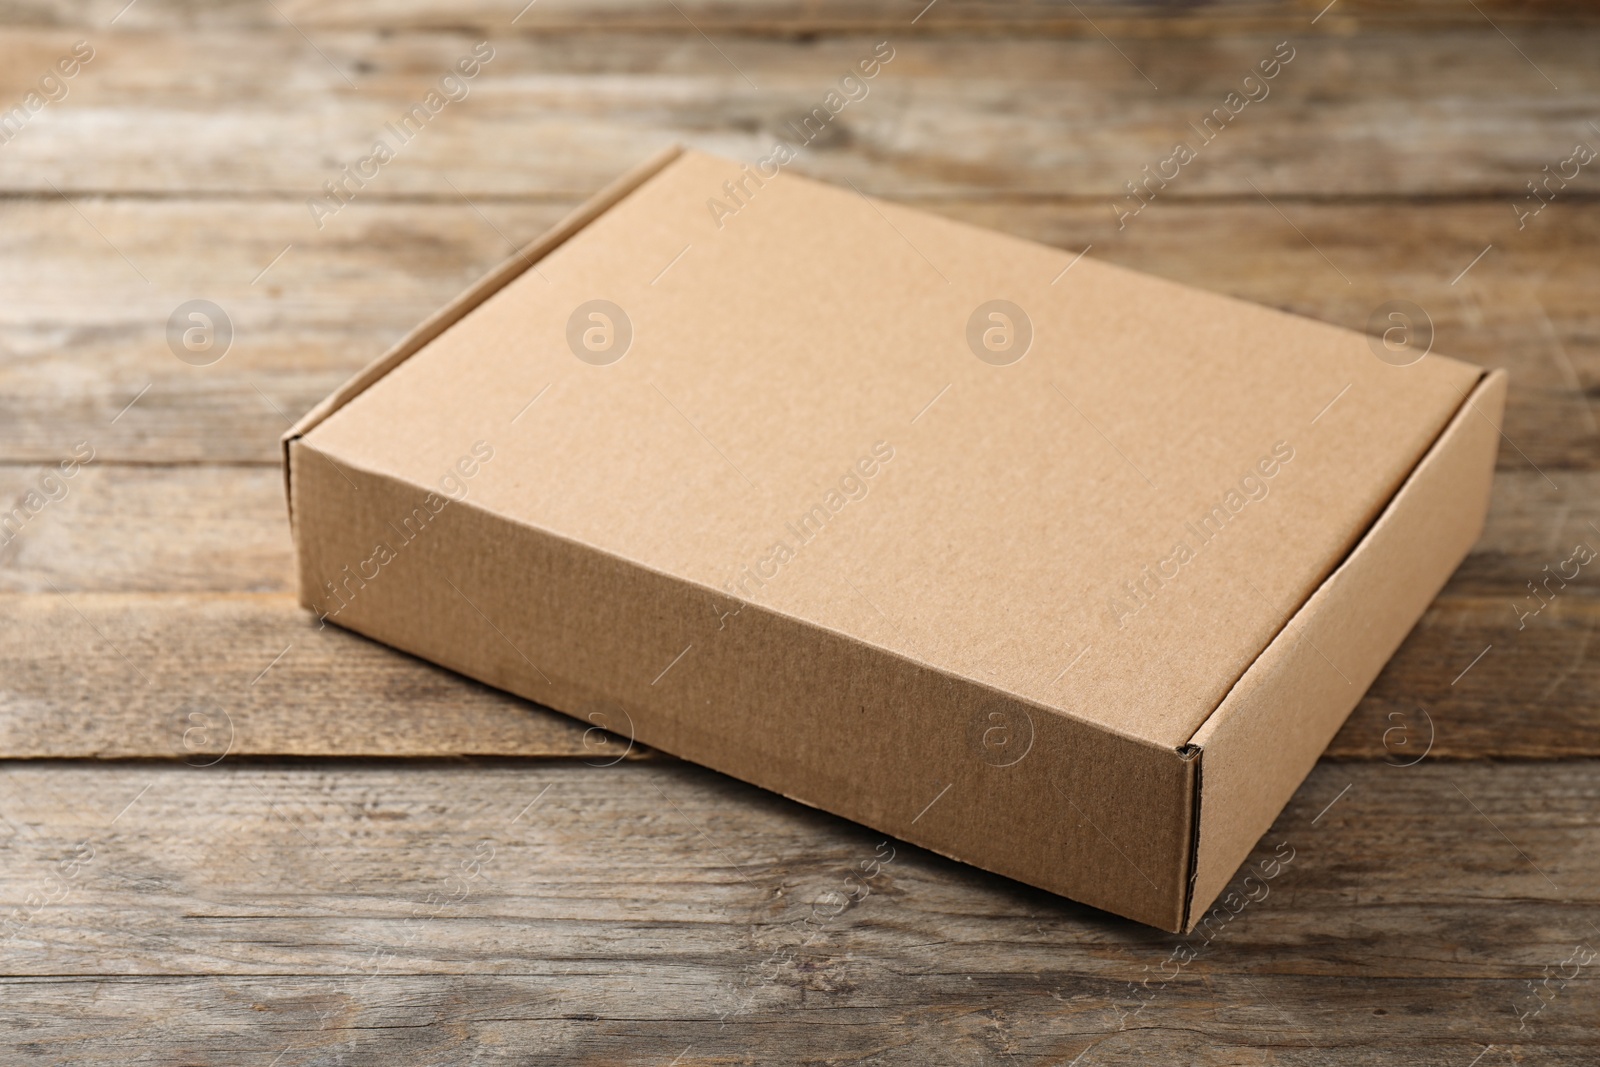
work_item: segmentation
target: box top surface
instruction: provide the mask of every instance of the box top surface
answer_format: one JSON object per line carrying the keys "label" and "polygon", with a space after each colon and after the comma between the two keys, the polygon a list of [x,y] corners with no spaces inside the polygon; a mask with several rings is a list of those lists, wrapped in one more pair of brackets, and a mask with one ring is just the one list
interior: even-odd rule
{"label": "box top surface", "polygon": [[470,504],[718,591],[725,612],[747,600],[1158,746],[1183,746],[1281,627],[1360,537],[1478,380],[1479,368],[1433,355],[1401,368],[1378,360],[1364,335],[1201,291],[785,174],[763,180],[737,164],[688,151],[307,433],[304,441],[337,460],[437,490],[480,440],[495,456],[466,484]]}

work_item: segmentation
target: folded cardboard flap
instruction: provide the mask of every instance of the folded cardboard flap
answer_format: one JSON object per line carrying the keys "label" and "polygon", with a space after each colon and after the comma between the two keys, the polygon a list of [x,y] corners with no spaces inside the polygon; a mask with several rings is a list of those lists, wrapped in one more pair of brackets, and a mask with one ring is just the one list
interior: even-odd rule
{"label": "folded cardboard flap", "polygon": [[1200,753],[1199,816],[1185,929],[1193,929],[1276,818],[1383,667],[1477,539],[1486,515],[1507,384],[1504,371],[1486,373],[1359,543],[1279,633],[1192,738]]}
{"label": "folded cardboard flap", "polygon": [[283,454],[286,498],[292,527],[294,518],[291,482],[291,442],[300,438],[444,332],[455,323],[528,269],[682,154],[682,146],[671,145],[623,174],[561,219],[555,225],[489,271],[464,292],[421,322],[386,352],[372,361],[296,421],[280,438]]}

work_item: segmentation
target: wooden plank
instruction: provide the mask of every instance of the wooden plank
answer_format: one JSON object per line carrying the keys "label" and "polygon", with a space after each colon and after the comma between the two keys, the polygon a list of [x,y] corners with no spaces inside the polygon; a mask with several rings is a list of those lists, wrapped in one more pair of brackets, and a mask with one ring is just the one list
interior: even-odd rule
{"label": "wooden plank", "polygon": [[[17,1050],[95,1063],[154,1045],[167,1058],[269,1063],[454,1061],[536,1048],[541,1062],[769,1062],[778,1041],[788,1062],[1007,1062],[1094,1063],[1465,1064],[1493,1043],[1502,1062],[1591,1063],[1600,1049],[1600,1010],[1590,963],[1563,987],[1561,963],[1599,938],[1591,918],[1600,877],[1600,775],[1583,763],[1317,767],[1249,862],[1293,855],[1237,914],[1187,938],[1169,936],[980,872],[685,764],[416,766],[341,764],[186,767],[11,764],[0,767],[7,863],[0,865],[0,899],[11,906],[1,971]],[[1195,956],[1165,984],[1160,966],[1182,944]]]}
{"label": "wooden plank", "polygon": [[1379,759],[1398,765],[1421,759],[1425,753],[1444,759],[1499,758],[1537,759],[1600,754],[1600,603],[1591,584],[1580,594],[1574,588],[1518,628],[1517,601],[1511,596],[1479,597],[1445,594],[1430,607],[1331,743],[1326,755],[1343,758]]}
{"label": "wooden plank", "polygon": [[[285,205],[121,202],[79,204],[89,222],[67,204],[0,204],[0,344],[10,357],[0,365],[0,455],[57,463],[80,441],[90,441],[101,461],[280,464],[279,436],[297,417],[511,251],[511,242],[530,240],[566,212],[564,203],[518,207],[513,213],[486,204],[486,220],[465,203],[427,208],[394,206],[371,213],[352,207],[349,229],[335,240],[308,244],[295,229],[302,208]],[[201,296],[221,304],[233,327],[233,344],[219,361],[204,367],[181,362],[167,343],[167,321],[181,303]],[[93,303],[75,296],[86,286],[97,292]]]}
{"label": "wooden plank", "polygon": [[[1290,32],[1293,59],[1216,133],[1197,129],[1286,38],[1281,34],[1218,38],[1197,48],[1187,39],[1131,41],[1121,51],[1100,37],[894,40],[895,57],[805,150],[866,191],[896,197],[1076,196],[1109,203],[1185,142],[1196,152],[1161,195],[1258,199],[1250,183],[1271,197],[1492,196],[1507,221],[1533,181],[1568,157],[1600,108],[1600,72],[1594,37],[1547,25],[1520,30],[1518,51],[1485,22],[1479,32],[1308,38]],[[315,49],[299,32],[282,25],[271,31],[113,35],[70,84],[69,94],[31,119],[0,152],[0,192],[37,197],[119,195],[278,198],[302,207],[295,233],[315,228],[303,203],[358,160],[481,39],[476,33],[388,34],[368,28],[320,33]],[[824,38],[803,46],[762,38],[729,39],[715,47],[686,27],[674,35],[579,33],[550,38],[494,38],[495,55],[457,103],[450,103],[408,140],[388,137],[396,156],[354,192],[356,199],[537,197],[579,199],[666,144],[678,141],[752,161],[768,154],[789,123],[811,112],[881,38]],[[0,101],[23,97],[80,34],[59,30],[12,30],[0,44]],[[1563,195],[1594,192],[1593,174],[1584,174]],[[139,129],[139,138],[105,136],[108,129]],[[207,85],[202,116],[197,116],[196,84]]]}
{"label": "wooden plank", "polygon": [[[204,758],[182,748],[191,710],[228,720],[191,702],[213,696],[233,721],[235,754],[357,755],[586,754],[583,731],[567,720],[336,630],[321,632],[293,602],[292,556],[279,473],[271,468],[90,466],[0,550],[0,683],[0,756]],[[1576,544],[1600,550],[1600,473],[1565,472],[1559,493],[1532,472],[1499,476],[1485,536],[1332,743],[1331,756],[1406,762],[1425,748],[1445,758],[1600,756],[1600,658],[1593,653],[1600,610],[1589,569],[1562,588]],[[2,467],[0,499],[18,500],[40,477],[36,467]],[[248,684],[281,650],[294,648],[260,683]]]}
{"label": "wooden plank", "polygon": [[[870,961],[830,959],[823,949],[806,966],[805,988],[766,998],[723,1029],[717,1019],[690,1019],[686,1002],[720,993],[692,964],[639,962],[607,972],[551,965],[535,973],[330,979],[283,976],[14,980],[3,983],[9,1016],[19,1021],[18,1056],[40,1050],[75,1064],[126,1065],[133,1050],[157,1049],[165,1062],[214,1064],[250,1062],[288,1067],[334,1062],[351,1067],[391,1067],[396,1063],[490,1062],[520,1054],[539,1064],[647,1067],[727,1065],[870,1063],[887,1067],[935,1067],[1016,1061],[1066,1067],[1137,1067],[1142,1064],[1299,1067],[1467,1067],[1485,1048],[1484,1033],[1502,1037],[1476,1067],[1499,1067],[1532,1061],[1550,1067],[1591,1067],[1595,1052],[1574,1013],[1544,1012],[1532,1033],[1506,1037],[1498,1027],[1528,983],[1520,979],[1392,980],[1369,984],[1338,978],[1204,976],[1163,994],[1175,1026],[1146,1021],[1116,1030],[1116,1015],[1102,1004],[1108,984],[1055,968],[1036,974],[870,974]],[[864,991],[892,983],[922,993],[929,1003],[867,1001]],[[1567,992],[1570,998],[1590,995],[1581,978]]]}
{"label": "wooden plank", "polygon": [[[312,756],[597,755],[615,752],[579,723],[330,626],[320,631],[313,617],[284,594],[107,594],[60,592],[0,595],[0,758],[148,758],[204,761],[217,753]],[[1573,586],[1520,629],[1512,594],[1481,596],[1448,592],[1430,608],[1329,747],[1329,756],[1402,763],[1427,755],[1447,759],[1600,757],[1600,601],[1591,586]]]}
{"label": "wooden plank", "polygon": [[[281,471],[267,466],[108,466],[95,462],[81,468],[68,480],[54,467],[0,466],[0,501],[15,507],[32,491],[43,505],[35,514],[23,509],[24,525],[0,511],[0,592],[135,592],[294,593],[293,552]],[[45,495],[53,487],[57,500]]]}
{"label": "wooden plank", "polygon": [[[531,239],[561,215],[566,203],[461,203],[355,203],[337,218],[338,233],[302,241],[301,206],[247,201],[153,202],[120,198],[76,205],[31,201],[0,203],[0,348],[11,356],[0,363],[0,462],[58,462],[80,439],[92,442],[103,461],[278,463],[277,435],[297,416],[498,260],[513,242]],[[1292,223],[1260,199],[1215,204],[1155,203],[1122,232],[1103,203],[918,200],[938,213],[1090,254],[1106,261],[1363,330],[1377,307],[1391,298],[1412,299],[1432,316],[1436,350],[1512,371],[1503,470],[1544,470],[1558,487],[1560,468],[1599,468],[1600,321],[1592,300],[1600,263],[1584,250],[1600,239],[1600,202],[1555,203],[1520,235],[1505,203],[1302,203],[1291,205]],[[235,324],[234,347],[214,365],[196,368],[175,358],[166,341],[166,322],[179,303],[197,296],[220,303]],[[848,173],[818,166],[817,174],[838,179]],[[1490,242],[1495,248],[1456,280]],[[152,281],[148,286],[107,240]],[[76,297],[86,286],[97,294],[91,303]]]}
{"label": "wooden plank", "polygon": [[[561,33],[602,28],[615,32],[683,33],[690,27],[720,34],[799,37],[803,42],[821,34],[888,30],[925,35],[962,33],[1097,36],[1096,29],[1122,37],[1175,36],[1205,37],[1309,26],[1330,34],[1389,29],[1483,29],[1484,18],[1450,0],[1420,0],[1404,5],[1368,0],[1223,0],[1196,8],[1184,5],[1134,7],[1111,0],[1090,0],[1075,6],[1015,0],[905,0],[678,0],[666,8],[649,0],[610,0],[602,4],[577,0],[541,0],[537,7],[481,0],[457,4],[412,2],[384,4],[366,0],[316,3],[300,1],[277,4],[281,14],[252,3],[209,4],[201,24],[275,31],[288,22],[310,29],[458,29],[465,26],[531,34]],[[125,30],[187,29],[195,25],[195,13],[144,4],[124,10],[124,0],[97,0],[87,4],[35,4],[10,15],[17,24],[101,29],[111,23]],[[1593,20],[1593,7],[1575,0],[1547,0],[1531,5],[1522,0],[1477,0],[1476,6],[1498,24],[1514,30],[1558,20],[1582,25]]]}
{"label": "wooden plank", "polygon": [[104,595],[53,593],[0,600],[0,755],[7,757],[157,758],[207,764],[226,754],[423,757],[487,754],[510,756],[576,756],[603,762],[642,750],[591,731],[586,725],[331,626],[322,628],[287,595]]}
{"label": "wooden plank", "polygon": [[[516,943],[478,946],[484,956],[451,958],[439,948],[466,949],[444,923],[423,924],[407,953],[383,965],[386,973],[493,972],[570,948],[629,958],[636,946],[604,941],[584,925],[675,927],[679,952],[739,956],[724,928],[773,932],[804,918],[812,901],[883,836],[688,764],[658,760],[594,769],[575,761],[402,766],[386,763],[257,764],[226,761],[209,768],[14,762],[0,770],[12,860],[0,876],[0,898],[15,902],[78,841],[94,841],[96,854],[74,886],[74,924],[60,908],[9,923],[8,975],[255,973],[344,974],[366,955],[361,933],[405,917],[408,905],[442,888],[486,839],[495,850],[471,896],[484,914],[457,914],[461,926],[500,926],[510,942],[549,939],[543,951],[522,953]],[[1226,935],[1235,955],[1213,961],[1212,973],[1295,973],[1379,978],[1524,976],[1581,924],[1600,883],[1600,779],[1591,760],[1534,764],[1319,765],[1247,863],[1257,865],[1285,840],[1295,850],[1289,878]],[[963,914],[981,914],[1003,936],[1006,923],[1042,922],[1046,937],[1021,937],[1003,961],[1005,937],[953,938],[944,955],[1010,972],[1029,972],[1066,947],[1048,933],[1071,933],[1086,973],[1119,973],[1115,955],[1085,948],[1171,944],[1175,938],[904,845],[888,868],[882,892],[839,917],[881,943],[917,942]],[[1360,910],[1377,930],[1399,935],[1420,916],[1434,915],[1427,943],[1390,954],[1320,955],[1314,936]],[[250,926],[313,929],[338,920],[323,944],[251,939]],[[138,963],[93,955],[96,948],[160,933],[162,942]],[[1490,908],[1502,911],[1496,930],[1479,931],[1471,957],[1457,952],[1464,925]],[[117,920],[131,890],[154,875],[163,889],[125,923]],[[613,891],[595,898],[591,887],[610,877]],[[308,912],[306,895],[320,896],[323,907]],[[1500,847],[1478,846],[1487,831]]]}
{"label": "wooden plank", "polygon": [[[57,479],[65,494],[45,504],[18,529],[0,525],[0,594],[68,592],[294,593],[293,548],[288,526],[281,471],[267,466],[128,466],[95,462],[84,467],[70,480]],[[1560,471],[1561,484],[1553,488],[1537,473],[1526,469],[1498,473],[1484,534],[1451,581],[1445,595],[1522,603],[1525,611],[1540,607],[1527,583],[1553,582],[1541,597],[1595,596],[1588,566],[1562,566],[1580,543],[1600,552],[1600,471]],[[46,467],[0,464],[0,501],[14,502],[39,489]],[[1504,616],[1514,629],[1519,616],[1508,605]],[[1579,573],[1564,589],[1559,572]]]}

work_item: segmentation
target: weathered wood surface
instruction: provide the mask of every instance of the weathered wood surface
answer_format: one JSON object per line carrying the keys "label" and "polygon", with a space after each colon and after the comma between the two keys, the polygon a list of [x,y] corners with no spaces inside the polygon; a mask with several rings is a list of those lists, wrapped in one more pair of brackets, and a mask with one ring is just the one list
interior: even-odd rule
{"label": "weathered wood surface", "polygon": [[[204,758],[222,749],[186,749],[210,721],[233,755],[361,756],[562,755],[601,759],[603,738],[584,726],[334,628],[322,629],[294,603],[292,557],[278,470],[262,468],[89,466],[0,553],[0,752],[15,758]],[[1580,542],[1600,548],[1600,472],[1566,471],[1559,492],[1533,472],[1500,474],[1485,535],[1335,739],[1330,756],[1406,761],[1423,750],[1444,758],[1600,756],[1600,599],[1588,582],[1573,582],[1535,615],[1526,582],[1540,580]],[[34,482],[36,467],[0,467],[0,499],[16,499]]]}
{"label": "weathered wood surface", "polygon": [[[82,440],[97,458],[0,553],[0,1060],[22,1063],[673,1063],[1404,1064],[1595,1063],[1600,1020],[1593,965],[1567,962],[1600,946],[1600,596],[1589,568],[1519,628],[1528,590],[1581,541],[1600,548],[1600,181],[1589,167],[1520,230],[1525,183],[1600,133],[1600,27],[1591,7],[1566,3],[1231,0],[1202,6],[905,0],[560,0],[182,4],[30,0],[0,10],[0,111],[79,38],[98,51],[60,99],[0,147],[0,501],[11,507]],[[1159,979],[1175,939],[900,845],[863,901],[830,918],[844,873],[873,856],[879,835],[616,739],[312,619],[295,605],[276,444],[283,427],[445,300],[622,169],[669,141],[752,158],[878,39],[897,57],[794,170],[1174,279],[1359,329],[1380,302],[1406,297],[1433,317],[1436,350],[1512,371],[1506,437],[1488,530],[1263,841],[1292,843],[1296,862],[1168,984]],[[497,51],[473,86],[320,231],[304,203],[478,39]],[[1297,50],[1272,87],[1122,230],[1108,204],[1283,39]],[[228,356],[208,368],[177,362],[163,335],[173,307],[196,296],[221,303],[238,329]]]}
{"label": "weathered wood surface", "polygon": [[[732,1062],[1071,1063],[1465,1064],[1490,1044],[1503,1062],[1590,1064],[1600,1052],[1600,1007],[1591,968],[1561,963],[1600,939],[1592,921],[1600,875],[1600,784],[1585,763],[1321,765],[1267,836],[1258,861],[1286,842],[1293,856],[1262,898],[1203,935],[1176,939],[971,870],[856,827],[681,763],[645,763],[597,772],[569,762],[408,767],[336,763],[290,769],[222,763],[210,768],[17,763],[0,768],[12,860],[0,872],[0,897],[36,901],[7,925],[5,1003],[19,1049],[44,1062],[126,1062],[137,1049],[161,1048],[164,1062],[375,1063],[385,1062],[698,1063]],[[880,858],[867,895],[841,911],[836,895],[847,872]],[[1182,942],[1199,953],[1170,983],[1138,987]],[[178,1004],[194,1016],[172,1027]]]}
{"label": "weathered wood surface", "polygon": [[[87,440],[101,459],[146,463],[279,463],[278,436],[291,421],[510,252],[551,225],[571,203],[354,203],[333,221],[338,237],[317,237],[299,203],[117,199],[0,203],[0,351],[0,461],[53,463]],[[1592,297],[1600,282],[1600,202],[1556,200],[1511,243],[1493,249],[1453,286],[1458,273],[1516,223],[1506,201],[1292,204],[1292,224],[1263,200],[1153,203],[1121,233],[1105,204],[1001,200],[991,203],[937,199],[918,202],[937,212],[1103,258],[1111,262],[1361,330],[1383,302],[1402,297],[1425,307],[1434,323],[1437,351],[1508,370],[1513,374],[1501,468],[1510,471],[1600,467],[1600,319]],[[203,368],[179,362],[166,345],[165,322],[179,303],[197,296],[218,302],[235,323],[234,345],[219,362]]]}
{"label": "weathered wood surface", "polygon": [[[1250,181],[1269,196],[1525,196],[1524,183],[1566,156],[1600,106],[1600,50],[1591,36],[1543,26],[1520,30],[1522,56],[1496,33],[1316,34],[1305,20],[1276,32],[1206,41],[1158,38],[1114,47],[1095,34],[1079,40],[996,39],[976,48],[965,39],[888,37],[895,56],[805,153],[830,159],[830,172],[884,196],[989,198],[997,194],[1113,199],[1182,139],[1198,151],[1166,195],[1256,197]],[[97,55],[0,154],[0,191],[46,195],[103,193],[252,195],[302,202],[357,159],[483,37],[465,30],[427,35],[360,29],[320,33],[316,50],[296,31],[93,36]],[[678,140],[749,160],[768,152],[787,122],[809,112],[878,41],[870,35],[803,42],[733,37],[713,47],[697,35],[568,34],[523,39],[485,26],[495,58],[357,193],[357,200],[400,197],[584,196],[657,148]],[[2,48],[11,96],[18,95],[72,45],[77,30],[9,32]],[[1282,43],[1288,60],[1209,144],[1194,128]],[[195,84],[206,85],[207,108],[228,118],[196,119]],[[139,128],[139,138],[105,138],[105,129]],[[1592,174],[1567,191],[1595,190]]]}
{"label": "weathered wood surface", "polygon": [[[89,463],[66,485],[65,495],[47,504],[13,536],[0,527],[0,597],[15,593],[294,593],[295,580],[281,469],[263,466],[105,464]],[[1577,542],[1586,541],[1600,549],[1600,470],[1556,470],[1561,484],[1554,487],[1527,468],[1498,473],[1483,535],[1448,585],[1445,596],[1528,597],[1527,582],[1545,577],[1544,566],[1566,559]],[[43,465],[0,463],[0,501],[12,502],[36,487]],[[1555,598],[1595,596],[1596,588],[1579,578]],[[1517,615],[1508,607],[1503,614],[1515,630]]]}
{"label": "weathered wood surface", "polygon": [[198,764],[233,755],[380,756],[406,757],[467,755],[576,756],[604,763],[628,750],[628,745],[588,726],[331,626],[324,627],[286,595],[99,595],[62,592],[0,599],[0,667],[6,680],[0,698],[0,751],[11,757],[175,758]]}
{"label": "weathered wood surface", "polygon": [[1110,27],[1135,37],[1222,36],[1313,22],[1332,35],[1359,30],[1430,28],[1485,28],[1484,15],[1492,15],[1495,23],[1519,31],[1557,17],[1570,23],[1594,19],[1593,6],[1576,0],[1474,0],[1477,11],[1449,0],[1418,0],[1406,5],[1370,0],[1216,0],[1203,4],[1134,5],[1118,0],[1089,0],[1078,4],[1033,0],[918,0],[676,0],[668,6],[648,0],[539,0],[537,6],[501,0],[472,0],[447,6],[431,2],[383,3],[372,0],[285,0],[268,8],[243,0],[227,0],[198,9],[177,5],[126,5],[126,0],[95,0],[67,8],[47,3],[16,6],[9,17],[18,25],[93,28],[112,24],[142,31],[226,27],[281,31],[286,24],[325,29],[454,30],[464,26],[506,28],[530,35],[592,29],[682,34],[691,26],[733,35],[811,38],[866,29],[903,28],[925,36],[978,32],[989,38],[1006,35],[1088,37]]}
{"label": "weathered wood surface", "polygon": [[[213,754],[332,756],[565,755],[593,757],[618,750],[576,722],[331,627],[324,630],[287,595],[43,593],[0,597],[0,751],[17,758],[206,758]],[[1406,762],[1424,755],[1453,759],[1600,756],[1600,600],[1576,594],[1557,600],[1519,631],[1510,596],[1445,595],[1431,607],[1332,743],[1329,756]],[[228,743],[186,748],[207,729]]]}

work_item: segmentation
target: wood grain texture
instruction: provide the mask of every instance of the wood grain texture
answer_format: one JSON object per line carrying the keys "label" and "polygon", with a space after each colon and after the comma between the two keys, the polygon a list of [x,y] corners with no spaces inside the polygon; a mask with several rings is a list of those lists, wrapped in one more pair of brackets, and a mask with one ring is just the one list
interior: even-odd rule
{"label": "wood grain texture", "polygon": [[[565,0],[169,2],[18,0],[0,8],[0,113],[15,104],[74,40],[92,41],[96,59],[0,150],[0,504],[12,509],[82,440],[97,458],[0,549],[0,1062],[52,1064],[716,1063],[1362,1065],[1594,1064],[1600,1021],[1594,965],[1567,962],[1600,947],[1600,595],[1588,568],[1532,616],[1529,590],[1580,541],[1600,548],[1600,186],[1590,168],[1519,229],[1526,184],[1600,132],[1600,22],[1591,6],[1556,0],[1221,0],[1203,5],[1009,0]],[[872,832],[618,739],[314,620],[295,605],[276,438],[289,421],[599,185],[668,141],[754,159],[854,61],[887,38],[896,58],[793,170],[1119,264],[1359,330],[1391,298],[1426,308],[1438,351],[1512,371],[1505,440],[1486,534],[1385,670],[1251,859],[1258,865],[1286,842],[1296,859],[1214,937],[1173,938],[899,844],[859,900],[845,905],[846,874],[886,855]],[[497,53],[473,85],[320,230],[304,203],[480,39]],[[1151,204],[1120,228],[1111,204],[1282,40],[1296,58]],[[174,307],[197,296],[222,304],[237,330],[225,359],[203,368],[176,360],[164,335]],[[1164,979],[1180,944],[1196,958]]]}
{"label": "wood grain texture", "polygon": [[[54,463],[88,440],[102,460],[147,463],[279,463],[278,437],[291,421],[508,254],[512,242],[531,240],[563,214],[569,203],[354,203],[318,238],[298,205],[239,201],[0,202],[0,284],[9,295],[0,317],[0,461]],[[1153,203],[1122,232],[1104,204],[999,200],[914,202],[936,212],[1098,258],[1362,331],[1385,300],[1408,298],[1429,312],[1437,351],[1512,372],[1502,470],[1600,469],[1600,319],[1591,296],[1600,281],[1600,263],[1590,250],[1600,238],[1600,202],[1555,202],[1519,236],[1506,203],[1300,203],[1289,220],[1263,200]],[[234,345],[218,363],[200,368],[179,361],[168,347],[165,324],[178,304],[198,296],[217,302],[235,324]],[[1496,246],[1453,286],[1460,272],[1492,242]],[[97,294],[93,302],[68,297],[85,285]]]}
{"label": "wood grain texture", "polygon": [[691,26],[721,34],[809,39],[819,35],[889,29],[933,36],[976,33],[982,37],[1013,35],[1098,36],[1095,27],[1137,37],[1211,37],[1293,26],[1318,26],[1322,32],[1337,35],[1358,30],[1484,28],[1484,14],[1513,30],[1551,19],[1575,22],[1594,19],[1593,6],[1574,0],[1475,0],[1476,12],[1448,0],[1423,0],[1400,6],[1378,0],[1242,0],[1132,5],[1118,0],[1093,0],[1075,5],[1021,0],[920,0],[677,0],[665,7],[650,0],[540,0],[536,8],[523,3],[481,0],[446,5],[430,0],[383,4],[368,0],[287,0],[271,9],[245,0],[232,0],[200,7],[143,4],[124,11],[125,0],[96,0],[69,8],[40,0],[12,5],[9,17],[19,25],[94,28],[113,24],[132,30],[190,29],[197,26],[280,30],[286,23],[313,29],[412,29],[453,30],[463,26],[505,28],[532,35],[602,28],[609,31],[684,34]]}
{"label": "wood grain texture", "polygon": [[[147,1046],[193,1062],[376,1063],[385,1057],[452,1062],[654,1063],[797,1062],[969,1063],[974,1062],[1104,1063],[1465,1064],[1487,1044],[1562,1065],[1593,1062],[1600,1026],[1591,965],[1549,992],[1549,1003],[1519,1031],[1517,1007],[1575,948],[1600,939],[1592,921],[1600,875],[1600,785],[1585,763],[1319,767],[1251,860],[1292,855],[1258,900],[1203,933],[1176,939],[964,867],[688,765],[657,762],[603,770],[565,763],[398,768],[368,764],[268,767],[223,763],[211,768],[13,764],[0,769],[8,832],[0,898],[32,902],[6,922],[5,989],[14,1055],[102,1063]],[[1182,943],[1197,953],[1172,982],[1138,987]],[[844,877],[875,857],[882,861],[842,908]],[[159,1028],[176,1014],[192,1019],[166,1035]]]}
{"label": "wood grain texture", "polygon": [[[0,550],[0,750],[16,758],[179,758],[202,761],[221,748],[185,749],[211,719],[233,755],[359,756],[572,755],[600,758],[602,737],[563,717],[333,628],[322,630],[294,603],[292,561],[279,472],[271,468],[90,466]],[[1600,474],[1565,471],[1566,490],[1554,490],[1536,473],[1504,472],[1498,479],[1485,535],[1334,740],[1329,756],[1407,762],[1425,750],[1440,758],[1600,756],[1600,598],[1590,574],[1529,593],[1581,543],[1600,550]],[[17,500],[38,478],[36,467],[0,467],[0,499]],[[291,651],[258,682],[253,679],[285,648]]]}
{"label": "wood grain texture", "polygon": [[[1062,40],[1009,34],[984,42],[890,38],[895,56],[802,154],[829,158],[831,172],[871,193],[897,198],[1074,197],[1110,202],[1184,140],[1198,153],[1164,192],[1167,197],[1258,197],[1251,184],[1272,197],[1480,196],[1519,201],[1545,165],[1564,160],[1600,109],[1600,48],[1593,36],[1544,27],[1525,28],[1515,48],[1485,23],[1479,32],[1305,37],[1299,31],[1192,41],[1155,39],[1114,47],[1099,36]],[[239,196],[303,202],[372,149],[373,142],[484,37],[461,28],[429,34],[342,30],[319,33],[315,49],[291,27],[270,31],[94,35],[95,58],[0,152],[0,191],[17,195]],[[768,153],[788,122],[808,113],[882,38],[826,37],[805,43],[744,37],[713,45],[697,34],[574,34],[552,39],[508,37],[484,30],[496,52],[459,101],[444,106],[357,194],[357,201],[394,198],[584,197],[654,151],[676,141],[750,161]],[[0,101],[20,97],[74,43],[76,30],[10,32],[0,46]],[[1217,134],[1197,129],[1282,42],[1289,61]],[[1592,196],[1598,186],[1590,173],[1564,191]],[[196,120],[196,84],[204,86],[207,119]],[[140,129],[139,138],[104,137],[107,127]]]}
{"label": "wood grain texture", "polygon": [[[623,749],[580,723],[333,627],[324,630],[287,595],[45,593],[0,596],[0,750],[14,758],[166,758],[203,762],[217,754],[325,756],[575,755],[604,761]],[[1444,595],[1430,608],[1329,746],[1329,758],[1378,760],[1400,765],[1423,757],[1462,759],[1600,757],[1600,599],[1573,591],[1519,629],[1512,596]]]}
{"label": "wood grain texture", "polygon": [[644,751],[583,724],[332,626],[323,628],[287,594],[108,595],[56,592],[0,599],[0,751],[13,758],[70,757],[177,759],[203,765],[227,755],[387,756],[404,757],[486,754],[513,756],[580,756],[600,763]]}
{"label": "wood grain texture", "polygon": [[[133,465],[95,461],[61,484],[60,498],[46,502],[20,525],[0,525],[0,593],[294,593],[293,544],[288,527],[281,471],[269,466]],[[1580,542],[1600,551],[1600,471],[1558,471],[1562,483],[1554,488],[1535,471],[1502,470],[1495,479],[1485,531],[1445,590],[1446,597],[1504,598],[1534,609],[1527,583],[1549,579],[1547,568],[1566,560]],[[50,465],[0,464],[0,502],[14,506],[53,469]],[[1600,596],[1600,588],[1580,566],[1579,577],[1564,586],[1557,580],[1540,596],[1557,599]],[[1504,618],[1515,627],[1519,616],[1508,606]]]}

